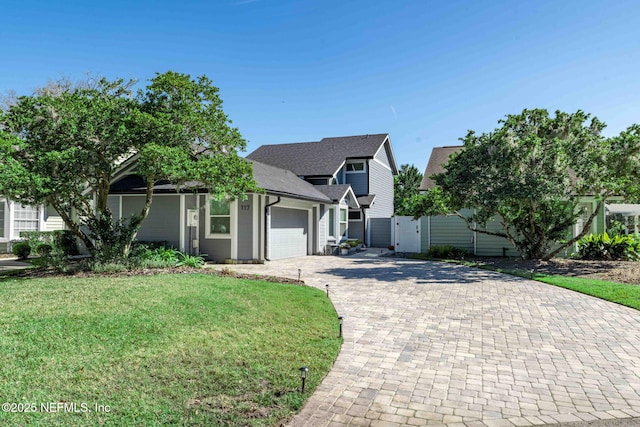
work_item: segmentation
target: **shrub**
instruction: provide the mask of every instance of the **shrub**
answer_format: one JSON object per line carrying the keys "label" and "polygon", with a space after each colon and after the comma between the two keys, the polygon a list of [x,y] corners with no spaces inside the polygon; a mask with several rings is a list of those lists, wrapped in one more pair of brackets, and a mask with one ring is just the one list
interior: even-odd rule
{"label": "shrub", "polygon": [[203,267],[205,263],[204,259],[204,255],[193,255],[185,254],[181,252],[178,252],[178,259],[177,266],[184,266],[188,267],[199,268]]}
{"label": "shrub", "polygon": [[454,247],[450,245],[446,245],[444,246],[432,246],[427,253],[428,257],[440,259],[445,258],[451,258],[455,259],[464,258],[468,253],[463,249]]}
{"label": "shrub", "polygon": [[45,243],[40,243],[40,244],[36,246],[36,252],[42,257],[48,257],[51,255],[53,248],[51,244]]}
{"label": "shrub", "polygon": [[53,246],[54,252],[59,252],[66,256],[72,256],[79,255],[79,251],[77,243],[76,236],[69,230],[61,230],[54,232]]}
{"label": "shrub", "polygon": [[12,249],[12,253],[15,255],[20,259],[27,259],[31,252],[31,247],[29,243],[25,241],[23,242],[18,242],[13,245]]}
{"label": "shrub", "polygon": [[611,236],[606,232],[599,234],[590,234],[582,238],[578,242],[578,258],[590,260],[640,260],[640,240],[637,236],[629,235],[615,235]]}

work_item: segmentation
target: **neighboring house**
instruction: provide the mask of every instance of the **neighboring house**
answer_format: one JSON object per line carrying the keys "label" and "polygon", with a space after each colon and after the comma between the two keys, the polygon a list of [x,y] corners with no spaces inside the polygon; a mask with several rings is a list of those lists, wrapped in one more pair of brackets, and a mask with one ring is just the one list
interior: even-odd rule
{"label": "neighboring house", "polygon": [[28,206],[23,206],[17,203],[0,197],[0,252],[9,252],[11,241],[20,240],[20,233],[24,231],[50,231],[64,229],[64,224],[61,218],[53,208],[41,206],[36,207]]}
{"label": "neighboring house", "polygon": [[320,237],[322,243],[331,245],[347,238],[363,240],[370,247],[386,247],[390,244],[391,226],[390,219],[393,215],[394,176],[398,171],[388,134],[377,134],[342,137],[325,138],[317,142],[294,143],[271,145],[262,145],[246,158],[291,171],[299,177],[312,184],[332,200],[333,206],[329,208],[326,234]]}
{"label": "neighboring house", "polygon": [[[453,215],[433,216],[423,217],[413,222],[408,219],[402,220],[396,220],[395,236],[398,244],[402,245],[400,237],[405,234],[411,237],[411,233],[403,233],[402,227],[407,228],[415,235],[413,229],[417,227],[418,240],[417,246],[421,252],[427,252],[431,247],[449,245],[464,249],[470,253],[482,256],[516,256],[520,255],[507,239],[478,232],[471,231],[462,219]],[[425,191],[436,186],[430,176],[446,171],[444,166],[448,162],[451,155],[461,150],[463,146],[446,146],[433,149],[422,180],[420,190]],[[583,224],[596,207],[597,201],[593,198],[584,197],[579,206],[585,207],[585,214],[572,229],[572,235],[577,235],[582,229]],[[603,209],[600,214],[594,220],[591,227],[592,233],[599,233],[605,230],[605,213]],[[502,227],[496,219],[487,223],[487,229],[491,231],[501,231]],[[566,248],[562,255],[567,256],[577,248]],[[470,211],[463,211],[462,214],[470,214]]]}

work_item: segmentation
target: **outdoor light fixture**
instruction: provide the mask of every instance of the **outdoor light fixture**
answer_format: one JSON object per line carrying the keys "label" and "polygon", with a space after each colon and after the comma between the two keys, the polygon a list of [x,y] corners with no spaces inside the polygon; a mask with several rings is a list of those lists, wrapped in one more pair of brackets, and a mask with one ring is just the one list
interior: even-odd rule
{"label": "outdoor light fixture", "polygon": [[329,297],[329,284],[324,285],[326,286],[326,289],[327,297]]}
{"label": "outdoor light fixture", "polygon": [[339,337],[341,338],[343,335],[343,324],[344,316],[338,316],[339,322]]}
{"label": "outdoor light fixture", "polygon": [[308,371],[308,367],[304,366],[300,367],[302,368],[299,368],[301,380],[302,382],[301,388],[301,392],[304,393],[305,386],[305,382],[307,375]]}
{"label": "outdoor light fixture", "polygon": [[298,283],[302,282],[301,281],[301,269],[298,269]]}

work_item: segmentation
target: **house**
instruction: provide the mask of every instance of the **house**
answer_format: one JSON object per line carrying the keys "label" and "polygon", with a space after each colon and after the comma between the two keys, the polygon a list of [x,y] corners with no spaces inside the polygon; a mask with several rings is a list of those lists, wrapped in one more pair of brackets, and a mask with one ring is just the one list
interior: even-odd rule
{"label": "house", "polygon": [[318,189],[332,199],[334,206],[329,208],[329,231],[326,235],[326,243],[336,243],[345,238],[361,240],[370,247],[387,247],[390,243],[390,219],[393,215],[394,176],[397,175],[397,167],[388,134],[352,136],[325,138],[320,141],[271,145],[263,145],[250,154],[247,158],[283,169],[289,170]]}
{"label": "house", "polygon": [[[419,237],[416,245],[421,252],[427,252],[432,246],[444,246],[449,245],[463,249],[472,254],[482,256],[516,256],[520,255],[508,240],[504,238],[471,231],[460,217],[450,215],[423,217],[412,223],[410,219],[396,219],[395,239],[400,242],[401,236],[405,234],[403,228],[410,228],[413,233],[412,237],[416,234],[412,227],[417,227]],[[434,175],[445,171],[445,167],[451,155],[462,150],[464,146],[445,146],[434,148],[428,161],[420,188],[421,192],[432,188],[436,185],[430,177]],[[584,222],[596,208],[597,202],[594,198],[584,197],[579,206],[584,208],[585,212],[571,231],[573,236],[577,235],[582,229]],[[594,220],[590,228],[593,233],[599,233],[605,230],[605,214],[604,209]],[[501,231],[503,226],[495,219],[487,223],[487,231]],[[575,248],[568,248],[559,255],[568,256]],[[462,215],[471,214],[470,210],[462,210]]]}
{"label": "house", "polygon": [[23,206],[18,203],[0,197],[0,252],[10,252],[11,248],[11,242],[20,239],[20,233],[24,231],[51,231],[64,229],[64,224],[61,218],[53,208],[42,206]]}
{"label": "house", "polygon": [[[390,240],[390,219],[393,213],[393,176],[397,170],[387,134],[340,138],[327,138],[315,143],[272,145],[261,147],[247,158],[252,163],[254,179],[264,193],[248,195],[247,199],[228,202],[214,200],[197,182],[188,183],[179,188],[167,182],[158,182],[154,187],[154,199],[148,216],[139,230],[138,239],[144,241],[164,241],[183,251],[205,254],[208,259],[220,262],[254,262],[323,253],[347,238],[376,241],[378,228],[382,230],[379,240],[387,246]],[[135,173],[135,162],[125,162],[121,171],[111,184],[108,205],[116,220],[140,212],[145,200],[146,187],[143,179]]]}

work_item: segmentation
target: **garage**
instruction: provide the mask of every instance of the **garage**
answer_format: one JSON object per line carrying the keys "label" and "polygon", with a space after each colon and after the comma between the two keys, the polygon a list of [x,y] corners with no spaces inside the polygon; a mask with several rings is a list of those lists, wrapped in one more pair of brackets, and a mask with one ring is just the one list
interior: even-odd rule
{"label": "garage", "polygon": [[305,256],[307,255],[308,242],[309,212],[308,210],[274,207],[271,208],[271,224],[269,242],[271,260],[294,257]]}

